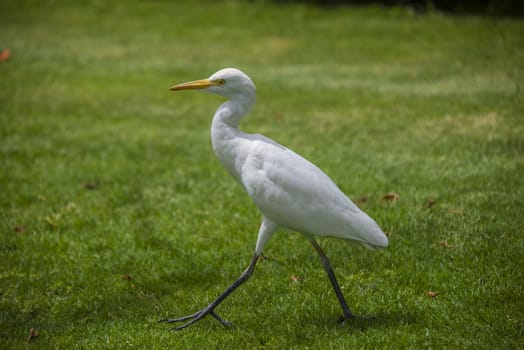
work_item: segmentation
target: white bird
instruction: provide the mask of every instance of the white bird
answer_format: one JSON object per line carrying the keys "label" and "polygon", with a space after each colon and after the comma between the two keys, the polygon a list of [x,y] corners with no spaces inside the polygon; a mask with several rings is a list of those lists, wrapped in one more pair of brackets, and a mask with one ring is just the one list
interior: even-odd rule
{"label": "white bird", "polygon": [[250,277],[266,244],[276,230],[281,227],[300,232],[310,241],[318,253],[334,289],[343,311],[341,322],[355,317],[351,312],[345,300],[328,259],[314,238],[314,235],[336,237],[359,243],[370,249],[388,247],[388,239],[375,221],[357,207],[337,186],[330,178],[315,165],[287,148],[268,138],[258,134],[245,134],[238,129],[238,123],[252,108],[256,99],[256,89],[251,79],[238,69],[224,68],[205,79],[174,85],[169,90],[198,89],[229,98],[216,111],[212,122],[211,135],[213,149],[225,169],[242,185],[262,214],[262,222],[259,229],[255,252],[248,267],[234,283],[206,307],[191,315],[174,319],[164,319],[159,322],[171,323],[188,321],[175,329],[184,329],[209,314],[226,326],[232,324],[220,318],[215,312],[215,308],[232,292]]}

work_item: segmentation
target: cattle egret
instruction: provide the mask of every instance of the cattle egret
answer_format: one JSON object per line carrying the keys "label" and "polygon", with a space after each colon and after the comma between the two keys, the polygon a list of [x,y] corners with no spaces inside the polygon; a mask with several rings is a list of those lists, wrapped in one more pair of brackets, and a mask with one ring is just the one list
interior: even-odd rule
{"label": "cattle egret", "polygon": [[262,220],[258,233],[255,252],[248,267],[233,284],[206,307],[193,314],[184,317],[172,319],[164,319],[159,322],[175,323],[183,322],[176,330],[186,328],[210,314],[224,325],[232,324],[217,315],[215,308],[230,294],[251,276],[266,244],[276,230],[280,227],[300,232],[309,240],[318,253],[342,308],[340,323],[355,317],[348,307],[328,259],[314,238],[314,235],[336,237],[359,243],[370,249],[380,248],[388,246],[388,239],[373,219],[359,209],[337,186],[328,176],[312,163],[287,148],[268,138],[258,134],[245,134],[238,129],[238,123],[252,108],[256,99],[256,89],[251,79],[238,69],[228,68],[217,71],[210,78],[174,85],[169,89],[174,91],[190,89],[197,89],[226,97],[228,100],[217,109],[212,120],[211,135],[213,149],[226,170],[237,180],[249,195],[262,214]]}

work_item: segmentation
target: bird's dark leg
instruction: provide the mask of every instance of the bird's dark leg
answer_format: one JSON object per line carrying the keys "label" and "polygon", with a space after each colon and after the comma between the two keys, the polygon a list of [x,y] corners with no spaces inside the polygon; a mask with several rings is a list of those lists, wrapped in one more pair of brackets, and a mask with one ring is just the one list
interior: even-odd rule
{"label": "bird's dark leg", "polygon": [[310,241],[318,253],[321,259],[321,261],[327,273],[331,283],[335,291],[337,297],[343,310],[343,315],[340,317],[339,322],[342,323],[349,319],[356,318],[351,312],[346,302],[338,283],[333,270],[329,261],[329,260],[316,241],[313,237],[309,237]]}
{"label": "bird's dark leg", "polygon": [[176,330],[180,330],[185,328],[193,324],[208,315],[210,315],[220,322],[225,326],[233,325],[228,321],[224,320],[217,315],[214,310],[224,299],[243,283],[250,277],[254,270],[256,264],[260,255],[255,253],[248,267],[247,268],[234,283],[230,286],[212,302],[208,306],[201,310],[193,314],[184,317],[173,319],[163,319],[158,322],[174,323],[181,322],[191,320],[175,328]]}

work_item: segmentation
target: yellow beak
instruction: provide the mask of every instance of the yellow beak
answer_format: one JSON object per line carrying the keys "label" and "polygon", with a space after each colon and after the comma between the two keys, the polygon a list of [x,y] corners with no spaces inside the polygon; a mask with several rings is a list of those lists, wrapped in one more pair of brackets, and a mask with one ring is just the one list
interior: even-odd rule
{"label": "yellow beak", "polygon": [[213,86],[220,85],[217,81],[213,81],[208,79],[200,79],[202,80],[198,80],[179,84],[170,87],[170,90],[174,91],[177,90],[200,89],[204,89]]}

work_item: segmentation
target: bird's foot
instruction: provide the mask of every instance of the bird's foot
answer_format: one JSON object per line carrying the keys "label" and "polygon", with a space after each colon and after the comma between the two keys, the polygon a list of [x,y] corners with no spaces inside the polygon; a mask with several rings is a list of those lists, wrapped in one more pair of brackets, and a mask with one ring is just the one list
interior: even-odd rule
{"label": "bird's foot", "polygon": [[176,323],[180,322],[189,321],[179,326],[173,328],[176,330],[181,330],[188,327],[193,324],[202,319],[207,315],[211,315],[223,325],[226,326],[234,326],[230,321],[224,320],[214,312],[214,308],[207,307],[193,314],[184,317],[172,319],[168,318],[159,320],[159,322],[166,323]]}
{"label": "bird's foot", "polygon": [[338,324],[343,325],[347,323],[347,322],[356,318],[356,316],[351,313],[345,313],[338,319],[337,323],[340,323]]}

